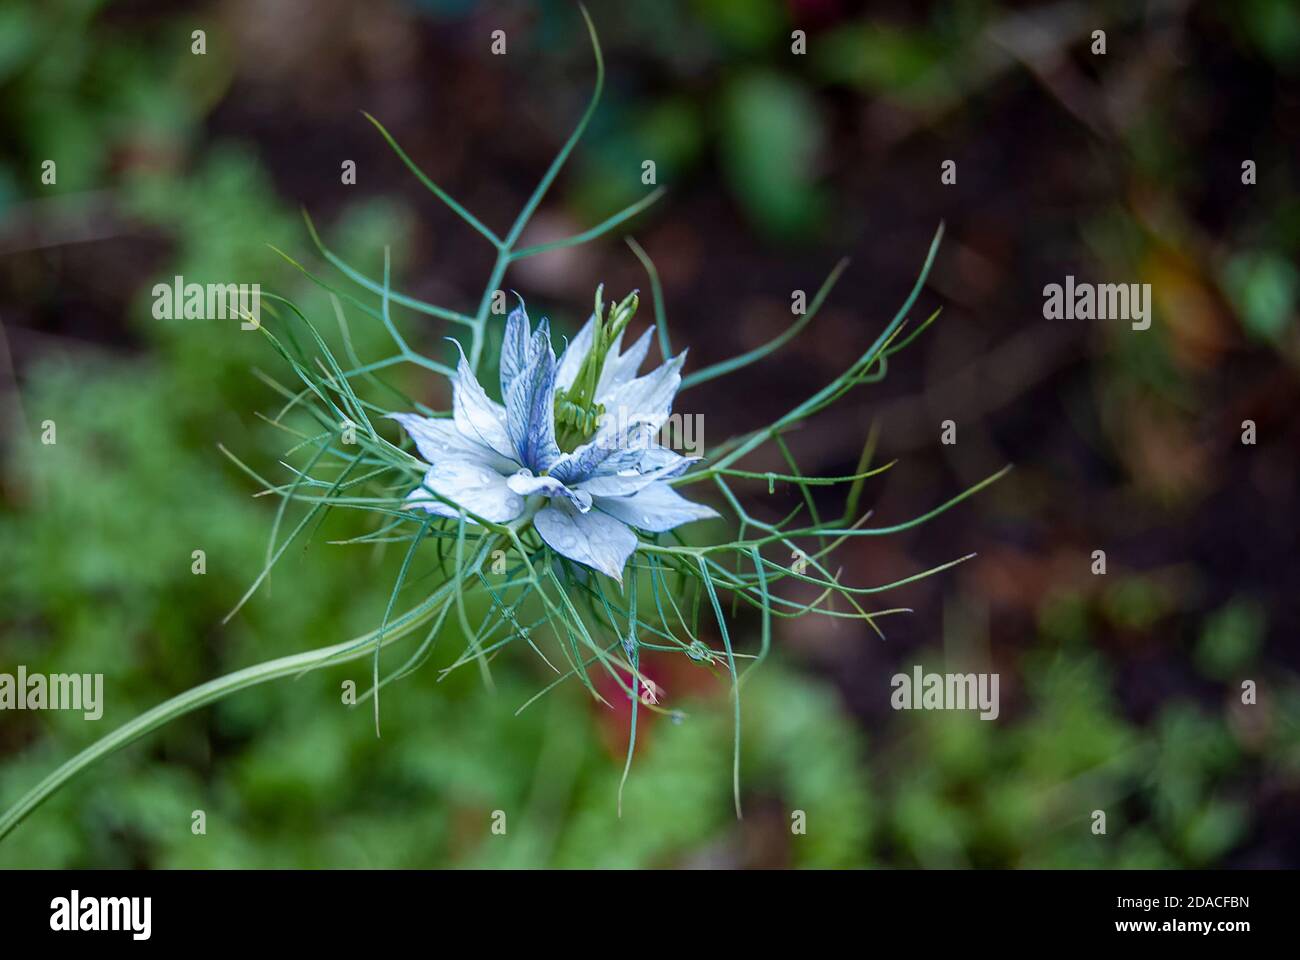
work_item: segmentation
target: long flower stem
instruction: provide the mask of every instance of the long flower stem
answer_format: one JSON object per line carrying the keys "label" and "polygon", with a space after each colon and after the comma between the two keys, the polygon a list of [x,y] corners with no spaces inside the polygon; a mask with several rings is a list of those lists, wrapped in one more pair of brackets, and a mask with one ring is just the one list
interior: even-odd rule
{"label": "long flower stem", "polygon": [[[237,692],[273,680],[374,655],[374,642],[379,630],[368,634],[336,644],[282,657],[245,668],[196,686],[154,707],[103,737],[60,766],[43,779],[0,817],[0,841],[41,803],[84,768],[176,718]],[[379,642],[382,647],[396,642],[430,619],[439,605],[456,586],[455,582],[445,584],[416,606],[389,624]],[[478,562],[498,542],[499,537],[493,535],[477,555]]]}

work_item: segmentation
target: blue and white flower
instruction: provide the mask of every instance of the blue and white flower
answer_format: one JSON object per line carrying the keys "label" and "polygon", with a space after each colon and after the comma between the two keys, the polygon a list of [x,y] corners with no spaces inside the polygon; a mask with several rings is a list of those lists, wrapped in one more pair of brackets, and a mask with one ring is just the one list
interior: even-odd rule
{"label": "blue and white flower", "polygon": [[[651,344],[649,328],[626,352],[621,349],[623,332],[637,304],[633,294],[603,319],[597,293],[597,310],[556,361],[545,317],[534,332],[522,303],[508,316],[500,363],[501,404],[489,398],[462,353],[453,382],[452,418],[431,418],[409,413],[392,416],[409,432],[422,458],[430,464],[422,484],[407,497],[405,506],[452,519],[469,513],[489,522],[504,524],[528,518],[541,537],[555,552],[618,580],[638,541],[634,528],[651,533],[665,532],[687,522],[718,516],[712,508],[686,500],[667,484],[701,458],[683,457],[653,440],[668,418],[680,383],[684,352],[642,376],[636,376]],[[557,441],[557,405],[561,436]]]}

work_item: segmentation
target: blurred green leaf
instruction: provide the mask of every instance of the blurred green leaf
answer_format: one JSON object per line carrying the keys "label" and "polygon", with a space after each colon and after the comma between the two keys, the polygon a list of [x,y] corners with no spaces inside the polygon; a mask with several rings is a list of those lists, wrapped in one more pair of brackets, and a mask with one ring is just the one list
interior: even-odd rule
{"label": "blurred green leaf", "polygon": [[827,81],[919,100],[928,96],[937,96],[949,86],[944,68],[945,60],[941,47],[919,31],[879,23],[848,23],[818,37],[811,49],[817,75]]}
{"label": "blurred green leaf", "polygon": [[722,96],[722,156],[735,197],[760,227],[787,240],[805,236],[819,224],[826,208],[825,197],[816,184],[815,166],[823,141],[823,124],[816,104],[805,88],[792,79],[770,72],[748,72],[731,79]]}
{"label": "blurred green leaf", "polygon": [[1221,679],[1227,679],[1250,663],[1261,647],[1267,623],[1265,612],[1258,603],[1248,599],[1238,598],[1219,609],[1205,622],[1195,654],[1198,666],[1206,675]]}
{"label": "blurred green leaf", "polygon": [[1228,260],[1223,277],[1224,286],[1248,333],[1257,339],[1276,342],[1282,337],[1295,314],[1300,286],[1300,273],[1292,262],[1279,254],[1271,252],[1255,252],[1236,255]]}

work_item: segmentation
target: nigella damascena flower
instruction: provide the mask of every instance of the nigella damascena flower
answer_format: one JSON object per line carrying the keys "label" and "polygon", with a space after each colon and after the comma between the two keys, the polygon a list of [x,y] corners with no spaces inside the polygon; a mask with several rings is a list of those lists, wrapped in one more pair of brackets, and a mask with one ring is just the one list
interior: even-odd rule
{"label": "nigella damascena flower", "polygon": [[522,303],[508,316],[500,363],[501,404],[489,398],[462,353],[453,383],[453,417],[440,419],[405,413],[392,416],[409,432],[422,458],[431,465],[422,482],[406,499],[406,505],[451,519],[462,515],[455,505],[493,524],[529,519],[541,538],[559,554],[620,581],[625,563],[638,544],[633,528],[652,533],[664,532],[690,521],[718,516],[712,508],[686,500],[667,484],[701,458],[681,456],[653,440],[668,418],[680,383],[684,352],[643,376],[636,375],[650,348],[650,328],[626,351],[621,350],[623,333],[637,305],[634,294],[603,317],[597,292],[597,310],[556,361],[546,318],[533,331]]}

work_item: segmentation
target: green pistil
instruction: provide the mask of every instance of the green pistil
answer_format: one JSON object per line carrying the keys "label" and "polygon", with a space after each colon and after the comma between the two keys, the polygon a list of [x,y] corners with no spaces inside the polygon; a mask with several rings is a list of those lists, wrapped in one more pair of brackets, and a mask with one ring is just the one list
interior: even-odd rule
{"label": "green pistil", "polygon": [[602,300],[603,284],[596,289],[592,344],[569,389],[556,391],[555,412],[557,442],[563,452],[570,452],[593,436],[605,408],[594,400],[606,358],[616,338],[625,330],[636,311],[639,301],[637,291],[633,291],[620,303],[612,305],[609,315],[605,317]]}

